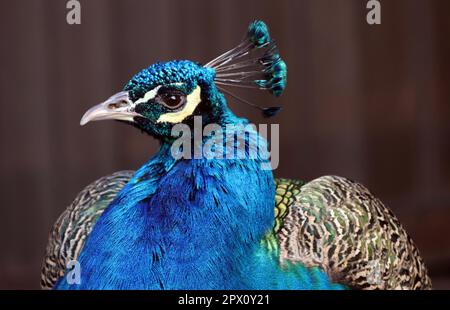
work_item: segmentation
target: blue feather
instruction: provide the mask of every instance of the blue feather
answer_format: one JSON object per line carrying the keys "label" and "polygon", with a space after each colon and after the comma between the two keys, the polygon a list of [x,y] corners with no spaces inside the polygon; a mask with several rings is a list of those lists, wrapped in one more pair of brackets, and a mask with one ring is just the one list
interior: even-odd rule
{"label": "blue feather", "polygon": [[[298,265],[280,266],[276,255],[261,245],[260,240],[272,229],[274,222],[274,185],[272,171],[260,169],[266,154],[253,159],[232,159],[228,160],[210,159],[174,160],[170,153],[170,144],[163,143],[159,153],[139,170],[102,215],[89,236],[79,257],[81,268],[81,285],[70,285],[62,278],[55,287],[59,289],[275,289],[342,288],[330,282],[325,273]],[[246,147],[256,146],[266,151],[266,142],[256,134],[247,136]],[[246,123],[229,113],[228,120],[234,123]],[[235,144],[236,152],[249,152],[248,148],[240,148]],[[257,144],[252,143],[251,139],[257,139]]]}
{"label": "blue feather", "polygon": [[271,42],[269,31],[267,26],[264,22],[260,20],[256,20],[250,24],[248,28],[247,35],[249,39],[255,46],[259,47],[263,46],[268,43]]}

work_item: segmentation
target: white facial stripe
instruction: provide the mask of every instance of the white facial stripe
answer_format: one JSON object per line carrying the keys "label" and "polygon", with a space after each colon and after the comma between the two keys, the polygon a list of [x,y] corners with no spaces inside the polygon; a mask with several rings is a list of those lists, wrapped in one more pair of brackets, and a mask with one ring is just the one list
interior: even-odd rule
{"label": "white facial stripe", "polygon": [[133,105],[135,106],[141,103],[146,102],[150,100],[155,98],[158,92],[158,91],[161,87],[161,85],[158,86],[151,90],[146,93],[145,93],[144,97],[141,98],[134,102]]}
{"label": "white facial stripe", "polygon": [[185,106],[181,111],[170,113],[163,114],[158,118],[157,123],[165,122],[172,123],[179,123],[183,121],[186,117],[190,116],[201,101],[201,89],[198,85],[186,98],[187,102]]}
{"label": "white facial stripe", "polygon": [[[147,92],[144,96],[133,103],[133,107],[141,103],[147,102],[150,100],[155,98],[158,92],[158,91],[162,86],[161,84],[153,89]],[[183,83],[178,82],[176,83],[168,84],[170,85],[174,85],[179,86],[183,85]]]}

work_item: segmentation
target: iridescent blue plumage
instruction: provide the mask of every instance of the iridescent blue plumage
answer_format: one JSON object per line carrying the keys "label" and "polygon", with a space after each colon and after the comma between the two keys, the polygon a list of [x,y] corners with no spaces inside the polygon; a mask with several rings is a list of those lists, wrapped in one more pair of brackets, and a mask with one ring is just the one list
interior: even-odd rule
{"label": "iridescent blue plumage", "polygon": [[281,58],[275,45],[270,37],[267,25],[263,22],[258,20],[250,24],[247,35],[249,39],[258,49],[266,46],[270,46],[267,52],[261,57],[260,61],[265,67],[263,71],[265,75],[264,79],[255,80],[255,83],[261,87],[268,89],[270,93],[278,97],[281,95],[285,88],[287,79],[287,67],[285,63]]}
{"label": "iridescent blue plumage", "polygon": [[[314,288],[339,289],[343,286],[331,283],[325,273],[316,268],[309,268],[299,265],[280,266],[277,253],[269,250],[261,244],[261,239],[272,230],[274,222],[274,185],[271,170],[262,170],[260,165],[263,159],[225,160],[207,159],[175,161],[170,154],[170,145],[164,143],[156,156],[140,169],[102,215],[90,235],[78,259],[83,269],[80,285],[74,286],[62,280],[56,286],[60,289],[309,289]],[[226,115],[225,120],[237,123],[246,122],[223,110]],[[264,150],[264,142],[259,136],[252,136],[260,141],[260,147]],[[236,147],[237,152],[243,150]]]}
{"label": "iridescent blue plumage", "polygon": [[248,34],[247,34],[251,42],[257,46],[257,47],[261,47],[265,45],[266,44],[271,42],[271,40],[268,28],[266,24],[262,21],[258,20],[256,20],[249,25],[248,30]]}

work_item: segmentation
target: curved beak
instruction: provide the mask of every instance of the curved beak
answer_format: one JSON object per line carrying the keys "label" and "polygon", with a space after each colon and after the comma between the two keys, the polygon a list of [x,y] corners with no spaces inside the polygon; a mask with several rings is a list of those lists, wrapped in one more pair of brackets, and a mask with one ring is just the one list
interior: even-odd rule
{"label": "curved beak", "polygon": [[134,122],[134,117],[139,116],[143,116],[133,111],[135,106],[129,98],[128,92],[122,91],[112,96],[107,100],[89,109],[83,116],[80,122],[81,127],[91,121],[106,120],[120,120],[125,121]]}

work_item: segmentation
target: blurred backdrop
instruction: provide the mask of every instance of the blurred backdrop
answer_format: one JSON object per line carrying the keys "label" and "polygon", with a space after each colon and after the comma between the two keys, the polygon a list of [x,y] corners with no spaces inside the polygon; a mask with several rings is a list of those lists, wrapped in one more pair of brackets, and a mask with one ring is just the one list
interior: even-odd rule
{"label": "blurred backdrop", "polygon": [[[0,194],[0,288],[39,289],[40,266],[49,230],[58,216],[84,186],[99,177],[123,169],[136,169],[156,151],[158,143],[131,127],[115,122],[98,122],[81,128],[78,123],[84,111],[118,91],[134,73],[158,60],[187,59],[206,62],[239,43],[249,22],[257,18],[267,22],[289,68],[288,91],[277,101],[267,94],[246,91],[239,93],[253,102],[265,105],[283,105],[283,111],[271,121],[280,124],[280,164],[275,175],[308,180],[327,174],[346,176],[364,183],[395,212],[421,250],[437,288],[450,288],[450,131],[450,2],[446,0],[382,0],[382,22],[378,27],[366,24],[366,0],[279,0],[275,1],[209,0],[176,1],[172,0],[81,0],[81,25],[67,25],[66,20],[66,0],[2,1],[0,13],[1,52],[0,117],[1,167]],[[256,111],[230,101],[231,109],[256,123],[265,122]]]}

